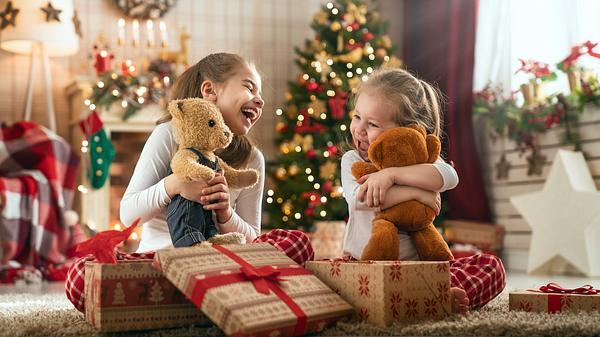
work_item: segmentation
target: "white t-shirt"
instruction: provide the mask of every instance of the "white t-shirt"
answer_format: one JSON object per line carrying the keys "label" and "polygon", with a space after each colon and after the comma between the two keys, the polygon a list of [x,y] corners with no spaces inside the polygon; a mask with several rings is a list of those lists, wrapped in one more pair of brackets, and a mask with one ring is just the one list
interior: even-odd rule
{"label": "white t-shirt", "polygon": [[[120,208],[120,220],[126,225],[130,224],[139,216],[143,225],[141,239],[138,252],[142,252],[173,247],[166,221],[166,212],[170,199],[163,184],[169,170],[171,160],[178,148],[173,135],[171,121],[156,126],[146,142],[136,166],[132,177],[121,201]],[[234,211],[232,217],[225,223],[216,225],[221,233],[238,232],[245,234],[248,243],[259,235],[261,224],[261,213],[265,171],[265,161],[263,155],[258,149],[254,148],[250,156],[247,167],[256,169],[259,174],[259,182],[250,189],[230,189],[230,202]]]}
{"label": "white t-shirt", "polygon": [[[353,176],[351,170],[352,164],[359,161],[364,162],[356,150],[351,150],[344,154],[341,161],[341,173],[344,195],[349,207],[349,218],[345,229],[343,246],[344,254],[348,254],[357,259],[361,258],[362,252],[368,241],[371,235],[372,221],[378,208],[370,208],[364,203],[357,200],[357,196],[360,185]],[[458,184],[458,176],[453,167],[439,158],[433,165],[440,173],[444,182],[440,192],[452,189]],[[405,232],[399,231],[400,247],[400,260],[420,260],[412,242],[409,235]]]}

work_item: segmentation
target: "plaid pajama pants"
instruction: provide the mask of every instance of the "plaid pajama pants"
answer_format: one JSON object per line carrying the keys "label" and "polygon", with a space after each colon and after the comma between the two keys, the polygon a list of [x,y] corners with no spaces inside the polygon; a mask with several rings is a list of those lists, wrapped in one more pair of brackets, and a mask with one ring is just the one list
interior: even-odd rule
{"label": "plaid pajama pants", "polygon": [[[505,286],[505,271],[501,260],[495,256],[487,254],[478,254],[473,256],[461,258],[451,261],[450,268],[452,287],[460,287],[466,291],[472,309],[481,307],[501,293]],[[301,264],[314,258],[314,253],[308,237],[303,231],[277,229],[256,238],[253,242],[267,242],[286,254],[296,262]],[[83,312],[85,307],[84,283],[85,262],[94,260],[95,256],[87,255],[76,261],[68,271],[65,287],[67,297],[79,311]],[[155,252],[125,254],[116,250],[116,256],[118,260],[152,259]]]}
{"label": "plaid pajama pants", "polygon": [[[305,261],[313,260],[314,254],[309,238],[304,232],[297,230],[287,230],[275,229],[256,238],[253,243],[267,242],[284,253],[296,262],[303,265]],[[95,260],[94,255],[86,255],[75,261],[68,271],[65,285],[65,289],[67,297],[73,304],[77,310],[84,312],[85,304],[85,295],[84,291],[85,281],[85,262]],[[150,259],[154,259],[154,252],[137,253],[127,254],[115,250],[117,260],[129,260]]]}

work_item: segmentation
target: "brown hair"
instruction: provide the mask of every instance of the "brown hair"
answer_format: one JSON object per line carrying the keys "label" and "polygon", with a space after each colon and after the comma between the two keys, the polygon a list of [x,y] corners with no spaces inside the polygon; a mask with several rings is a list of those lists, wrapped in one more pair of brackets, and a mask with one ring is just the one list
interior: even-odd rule
{"label": "brown hair", "polygon": [[[237,54],[225,53],[214,53],[205,57],[185,71],[177,78],[171,91],[170,99],[202,98],[202,94],[200,90],[201,85],[205,80],[209,80],[215,83],[224,83],[242,66],[252,67],[253,66]],[[222,150],[217,151],[216,154],[228,164],[233,167],[238,168],[246,165],[252,151],[253,145],[245,135],[234,135],[232,141],[228,147]],[[173,118],[167,110],[156,123],[159,124],[170,121]]]}
{"label": "brown hair", "polygon": [[377,71],[370,75],[368,80],[361,85],[355,98],[355,103],[361,92],[367,92],[374,93],[395,110],[394,119],[399,125],[418,124],[424,126],[428,132],[440,137],[442,128],[441,94],[439,89],[424,81],[419,79],[403,69],[385,69]]}

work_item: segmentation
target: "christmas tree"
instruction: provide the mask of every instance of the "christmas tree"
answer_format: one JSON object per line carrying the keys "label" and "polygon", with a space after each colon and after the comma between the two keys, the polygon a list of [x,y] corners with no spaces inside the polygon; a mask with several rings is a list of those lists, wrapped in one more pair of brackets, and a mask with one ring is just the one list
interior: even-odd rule
{"label": "christmas tree", "polygon": [[350,141],[351,137],[349,132],[350,114],[353,108],[352,97],[360,83],[368,78],[369,74],[380,66],[399,67],[401,62],[391,55],[392,47],[391,40],[386,33],[388,24],[380,20],[378,12],[372,9],[368,0],[339,0],[327,3],[315,14],[311,27],[316,33],[314,39],[306,41],[303,49],[296,48],[297,59],[296,63],[301,72],[296,81],[290,81],[284,109],[275,110],[281,120],[276,124],[277,138],[280,152],[275,161],[269,163],[269,170],[274,179],[275,188],[267,191],[265,208],[269,214],[268,225],[278,228],[295,228],[310,229],[316,220],[344,220],[347,216],[347,206],[343,198],[339,165],[342,146]]}
{"label": "christmas tree", "polygon": [[125,297],[125,295],[122,284],[121,282],[117,282],[113,297],[112,305],[126,304]]}
{"label": "christmas tree", "polygon": [[157,282],[155,282],[152,287],[149,300],[155,303],[156,303],[160,302],[164,300],[163,292],[161,287],[159,283]]}

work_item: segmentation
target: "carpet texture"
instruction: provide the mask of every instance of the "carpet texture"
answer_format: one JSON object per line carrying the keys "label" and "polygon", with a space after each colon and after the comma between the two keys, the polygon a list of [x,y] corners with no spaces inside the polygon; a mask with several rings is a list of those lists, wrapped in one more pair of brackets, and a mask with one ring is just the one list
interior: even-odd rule
{"label": "carpet texture", "polygon": [[[473,311],[464,316],[453,316],[441,321],[424,322],[413,324],[395,324],[387,328],[380,328],[367,323],[359,322],[356,318],[349,322],[342,323],[321,333],[325,336],[353,335],[358,336],[370,335],[374,336],[395,335],[448,336],[479,336],[483,335],[506,336],[585,336],[600,335],[600,312],[570,314],[566,313],[550,314],[515,312],[508,312],[508,293],[506,291],[481,310]],[[21,336],[26,337],[51,336],[223,336],[222,332],[216,327],[191,327],[157,330],[99,334],[84,321],[83,315],[74,309],[63,294],[23,294],[15,295],[0,295],[0,336]]]}

